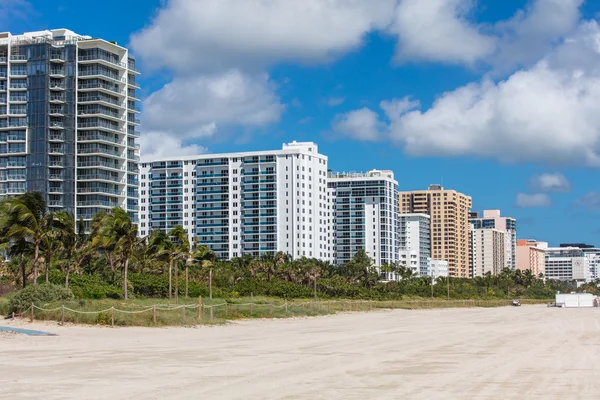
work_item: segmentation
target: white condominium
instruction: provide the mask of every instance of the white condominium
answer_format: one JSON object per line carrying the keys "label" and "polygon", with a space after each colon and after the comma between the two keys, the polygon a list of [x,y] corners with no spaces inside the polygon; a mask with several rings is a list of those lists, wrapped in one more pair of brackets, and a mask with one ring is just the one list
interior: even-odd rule
{"label": "white condominium", "polygon": [[154,230],[167,231],[177,225],[182,226],[194,240],[214,250],[220,259],[229,259],[246,254],[254,256],[281,251],[295,258],[305,257],[331,261],[333,252],[330,235],[331,213],[327,189],[327,157],[318,153],[317,144],[310,142],[301,143],[293,142],[283,145],[283,150],[189,156],[144,162],[141,169],[140,206],[140,235],[147,235]]}
{"label": "white condominium", "polygon": [[335,249],[335,265],[340,265],[350,261],[357,251],[364,249],[368,255],[378,267],[386,264],[398,262],[398,184],[395,179],[392,171],[373,170],[365,173],[340,173],[330,174],[328,184],[333,201],[333,225]]}
{"label": "white condominium", "polygon": [[471,229],[470,234],[472,238],[472,277],[480,277],[484,276],[488,273],[495,275],[499,274],[506,267],[505,256],[506,258],[505,243],[505,233],[500,230],[488,228],[483,228],[479,229]]}
{"label": "white condominium", "polygon": [[430,218],[428,214],[421,214],[413,213],[411,214],[399,214],[399,219],[400,223],[399,228],[400,264],[411,268],[416,275],[425,276],[429,276],[429,263],[431,255]]}
{"label": "white condominium", "polygon": [[139,88],[136,78],[138,71],[128,49],[103,39],[79,35],[64,28],[15,35],[0,32],[0,198],[34,191],[41,192],[51,210],[66,210],[74,213],[76,219],[83,218],[87,223],[97,212],[118,206],[127,210],[135,222],[138,208],[138,172],[139,150],[136,131],[139,96],[135,90]]}
{"label": "white condominium", "polygon": [[577,247],[547,247],[542,244],[541,246],[545,251],[545,278],[563,281],[573,281],[588,282],[591,280],[590,265],[590,260],[582,249]]}
{"label": "white condominium", "polygon": [[500,211],[496,209],[494,210],[484,210],[481,218],[477,212],[470,212],[469,223],[474,225],[474,229],[496,229],[505,233],[505,250],[506,254],[505,258],[506,268],[514,270],[517,268],[516,258],[517,236],[516,219],[511,217],[502,217]]}

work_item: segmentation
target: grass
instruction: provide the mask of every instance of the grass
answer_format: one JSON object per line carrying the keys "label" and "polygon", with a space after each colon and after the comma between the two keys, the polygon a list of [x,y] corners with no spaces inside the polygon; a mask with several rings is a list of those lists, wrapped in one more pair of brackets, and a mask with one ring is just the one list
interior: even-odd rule
{"label": "grass", "polygon": [[[455,300],[433,299],[407,299],[390,301],[331,300],[314,302],[310,299],[287,301],[277,298],[259,297],[230,299],[202,299],[202,313],[198,313],[198,299],[180,299],[179,303],[188,306],[184,308],[178,308],[173,299],[137,299],[128,301],[107,299],[103,300],[74,300],[63,303],[53,303],[37,304],[38,307],[52,311],[35,310],[34,319],[40,320],[64,321],[69,323],[113,326],[185,326],[222,324],[232,320],[256,318],[282,318],[315,316],[333,314],[337,312],[366,311],[378,309],[427,309],[481,307],[498,307],[511,305],[512,300]],[[8,299],[0,296],[0,312],[6,316],[8,307]],[[540,304],[547,303],[551,300],[526,300],[521,300],[521,304]],[[61,307],[65,307],[64,315]],[[155,307],[156,311],[151,310]]]}

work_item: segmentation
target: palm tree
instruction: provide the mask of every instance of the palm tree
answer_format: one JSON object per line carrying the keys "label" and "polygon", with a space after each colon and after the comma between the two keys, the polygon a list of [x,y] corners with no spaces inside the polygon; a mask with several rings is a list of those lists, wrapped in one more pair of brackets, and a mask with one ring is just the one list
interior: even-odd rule
{"label": "palm tree", "polygon": [[40,192],[33,192],[31,193],[26,193],[21,196],[7,199],[0,203],[0,237],[4,237],[4,241],[12,241],[23,240],[33,244],[33,274],[34,284],[37,284],[38,272],[38,266],[40,258],[40,248],[42,243],[49,231],[48,229],[49,221],[46,209],[46,203]]}
{"label": "palm tree", "polygon": [[188,277],[187,268],[188,263],[187,261],[190,257],[190,244],[186,230],[181,226],[177,225],[170,230],[169,235],[174,244],[172,255],[172,259],[175,265],[175,295],[176,303],[178,303],[178,288],[179,281],[178,277],[179,265],[181,261],[185,261],[186,267],[186,298],[187,296]]}
{"label": "palm tree", "polygon": [[216,256],[214,252],[204,245],[200,245],[195,249],[194,257],[195,261],[199,262],[203,268],[209,268],[209,298],[212,299],[212,275],[214,262],[216,261]]}
{"label": "palm tree", "polygon": [[162,231],[154,231],[149,235],[148,246],[148,251],[158,260],[168,264],[168,277],[169,285],[168,294],[169,300],[172,296],[172,287],[173,251],[175,247],[168,234]]}
{"label": "palm tree", "polygon": [[65,245],[70,235],[75,235],[73,218],[68,212],[51,212],[47,214],[46,223],[46,230],[47,232],[42,243],[44,258],[46,283],[49,284],[49,271],[54,256],[61,251],[65,250]]}
{"label": "palm tree", "polygon": [[123,299],[128,300],[128,285],[127,276],[130,259],[137,245],[142,240],[137,237],[137,225],[132,223],[131,219],[128,213],[119,207],[115,207],[107,213],[104,213],[99,221],[94,237],[92,239],[92,246],[114,245],[114,251],[121,265],[122,270],[123,292]]}

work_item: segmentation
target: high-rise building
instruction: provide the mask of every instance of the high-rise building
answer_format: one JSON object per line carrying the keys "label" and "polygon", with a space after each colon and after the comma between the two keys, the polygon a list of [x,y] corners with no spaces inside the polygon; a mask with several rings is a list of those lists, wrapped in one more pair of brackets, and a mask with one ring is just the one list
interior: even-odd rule
{"label": "high-rise building", "polygon": [[416,275],[423,276],[429,276],[429,264],[431,257],[431,237],[430,216],[426,214],[399,214],[399,238],[400,236],[399,245],[399,263],[411,268]]}
{"label": "high-rise building", "polygon": [[387,264],[398,262],[398,183],[394,178],[393,171],[381,170],[374,170],[364,173],[337,173],[329,175],[328,182],[333,208],[333,226],[335,253],[334,257],[336,265],[340,265],[350,261],[357,251],[363,249],[378,267]]}
{"label": "high-rise building", "polygon": [[516,269],[516,245],[517,239],[516,219],[511,217],[502,217],[499,210],[484,210],[481,218],[478,213],[470,212],[469,223],[473,224],[475,229],[496,229],[505,233],[505,238],[506,242],[505,247],[506,254],[505,259],[506,263],[506,267],[513,270]]}
{"label": "high-rise building", "polygon": [[541,274],[545,274],[545,251],[543,247],[538,247],[538,242],[526,239],[517,240],[516,255],[516,268],[522,271],[531,270],[532,274],[537,277]]}
{"label": "high-rise building", "polygon": [[80,35],[64,29],[14,34],[0,32],[0,199],[33,191],[41,192],[52,210],[66,210],[88,222],[99,211],[119,206],[127,210],[133,219],[137,221],[139,148],[136,142],[139,106],[138,84],[136,78],[138,71],[128,49],[103,39]]}
{"label": "high-rise building", "polygon": [[254,256],[281,251],[295,258],[306,257],[332,261],[331,215],[332,211],[327,189],[327,157],[319,154],[317,145],[311,142],[301,143],[295,142],[283,145],[282,150],[175,157],[141,163],[140,182],[140,235],[147,235],[156,230],[167,231],[180,224],[198,244],[204,244],[214,251],[220,259],[229,259],[246,254]]}
{"label": "high-rise building", "polygon": [[469,210],[472,204],[472,198],[454,190],[445,190],[441,185],[430,185],[428,190],[400,192],[400,213],[420,213],[429,215],[431,219],[431,259],[448,261],[449,276],[469,278]]}
{"label": "high-rise building", "polygon": [[489,273],[496,275],[500,273],[506,266],[505,258],[506,254],[505,249],[505,233],[501,230],[490,228],[484,228],[476,229],[471,229],[472,245],[472,277],[482,277]]}

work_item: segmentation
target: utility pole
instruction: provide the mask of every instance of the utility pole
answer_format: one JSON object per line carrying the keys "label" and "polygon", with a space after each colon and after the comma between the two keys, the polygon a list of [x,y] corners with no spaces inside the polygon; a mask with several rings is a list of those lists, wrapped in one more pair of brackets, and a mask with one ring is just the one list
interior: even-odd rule
{"label": "utility pole", "polygon": [[449,301],[450,298],[450,276],[448,271],[447,282],[447,297]]}

